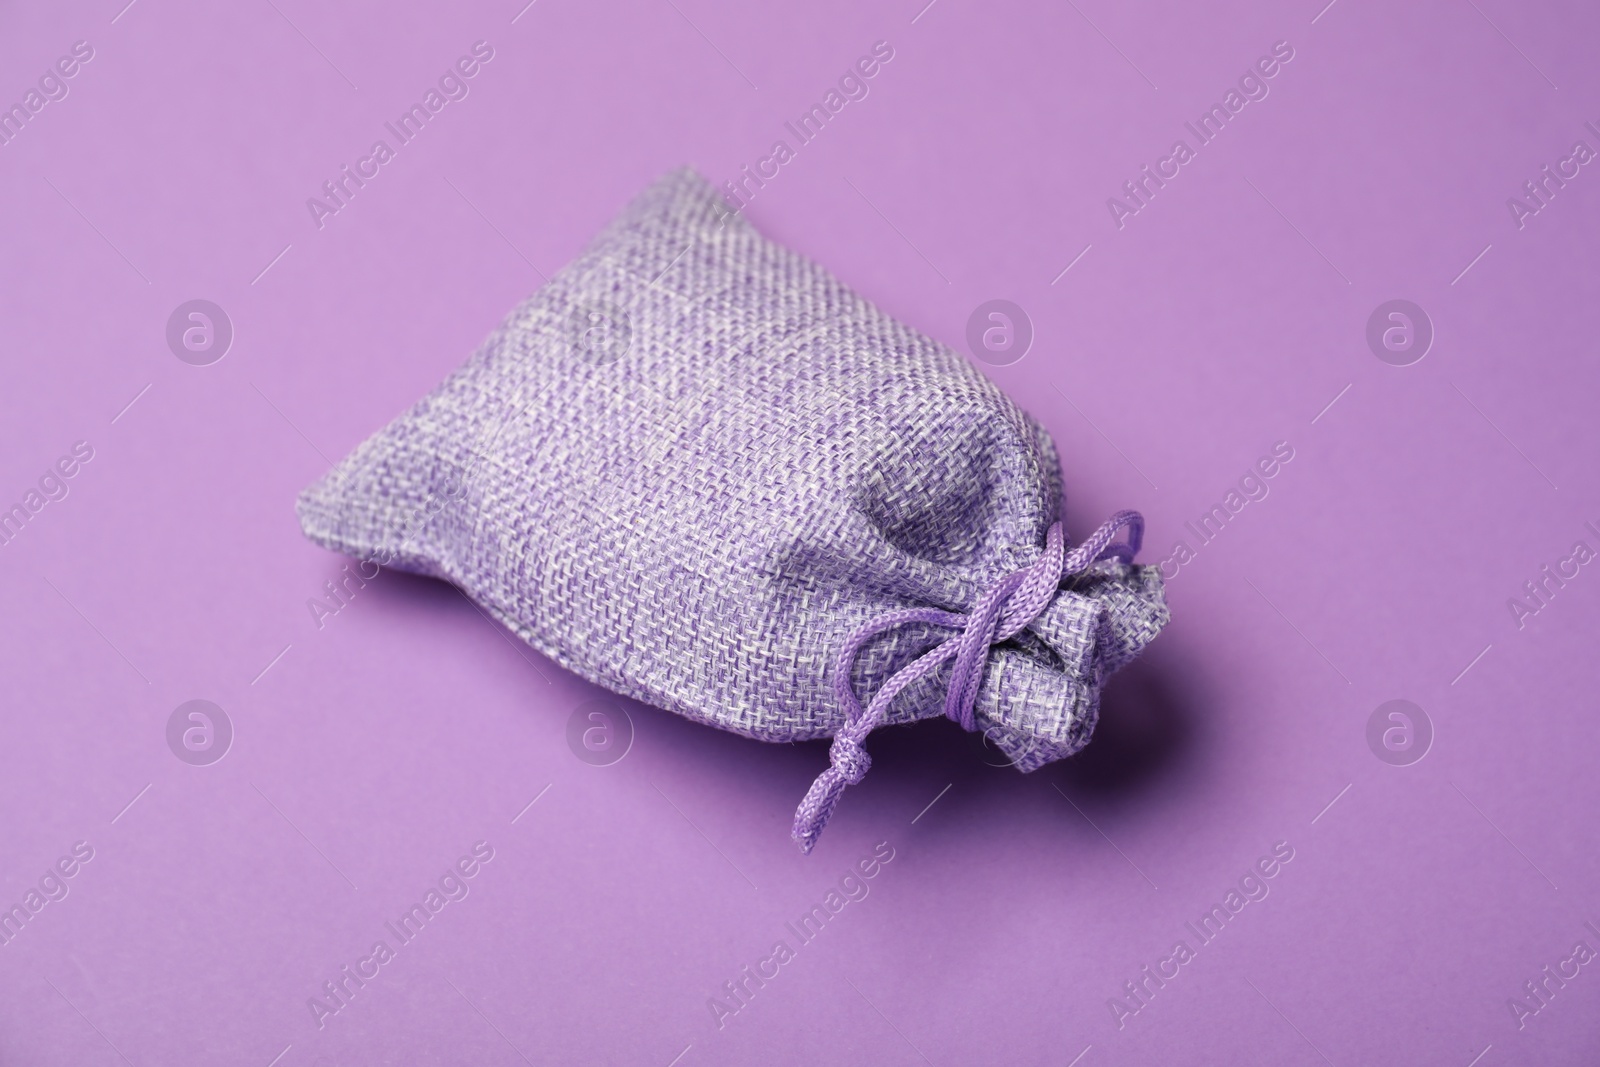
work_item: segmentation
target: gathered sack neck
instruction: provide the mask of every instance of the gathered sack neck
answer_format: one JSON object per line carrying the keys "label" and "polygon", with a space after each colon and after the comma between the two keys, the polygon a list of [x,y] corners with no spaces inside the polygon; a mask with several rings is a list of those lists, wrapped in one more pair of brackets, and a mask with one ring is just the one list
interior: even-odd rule
{"label": "gathered sack neck", "polygon": [[[954,661],[943,713],[970,733],[975,730],[974,710],[990,647],[1013,637],[1031,624],[1052,602],[1063,579],[1079,573],[1103,558],[1117,558],[1130,563],[1142,543],[1143,519],[1138,512],[1127,510],[1116,513],[1080,545],[1067,553],[1060,521],[1050,525],[1039,560],[998,580],[967,613],[928,608],[891,611],[862,624],[842,645],[834,673],[834,693],[848,720],[835,736],[829,752],[830,765],[816,778],[797,810],[792,835],[804,853],[810,853],[847,786],[860,782],[872,763],[862,744],[869,734],[882,725],[897,695],[949,662]],[[889,677],[864,710],[850,682],[857,654],[868,641],[893,628],[912,623],[937,625],[957,632]],[[1112,544],[1112,538],[1121,527],[1128,527],[1127,542]]]}

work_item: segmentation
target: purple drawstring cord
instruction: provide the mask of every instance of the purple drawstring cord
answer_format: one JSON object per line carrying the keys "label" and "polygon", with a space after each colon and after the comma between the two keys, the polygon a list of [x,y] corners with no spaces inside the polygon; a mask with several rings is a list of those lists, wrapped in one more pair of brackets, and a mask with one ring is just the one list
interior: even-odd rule
{"label": "purple drawstring cord", "polygon": [[[835,696],[850,720],[834,737],[829,753],[830,765],[815,780],[797,810],[792,834],[804,853],[810,853],[846,787],[860,782],[872,763],[862,743],[882,722],[898,694],[953,658],[952,676],[945,704],[945,715],[970,732],[974,730],[974,709],[990,646],[1013,637],[1036,619],[1052,601],[1062,580],[1111,555],[1129,563],[1141,548],[1143,516],[1132,510],[1117,513],[1070,553],[1065,553],[1061,522],[1050,525],[1041,557],[1031,566],[1003,577],[983,596],[969,614],[932,609],[909,609],[887,613],[864,624],[843,644],[834,677]],[[880,633],[907,623],[933,624],[960,631],[890,676],[864,712],[850,681],[858,650]],[[1129,531],[1127,544],[1111,544],[1112,536],[1124,525]]]}

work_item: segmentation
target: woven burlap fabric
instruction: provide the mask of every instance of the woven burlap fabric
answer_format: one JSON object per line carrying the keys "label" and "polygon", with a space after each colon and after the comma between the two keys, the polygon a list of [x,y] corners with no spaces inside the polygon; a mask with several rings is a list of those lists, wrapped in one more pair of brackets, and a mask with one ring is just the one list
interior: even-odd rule
{"label": "woven burlap fabric", "polygon": [[[831,736],[845,720],[830,679],[841,642],[862,623],[889,610],[924,606],[964,612],[999,578],[1036,560],[1062,503],[1059,461],[1049,435],[960,355],[883,314],[824,270],[762,237],[695,173],[682,169],[647,188],[579,257],[519,306],[460,369],[302,494],[298,514],[309,538],[340,552],[450,581],[545,656],[607,689],[749,737],[775,742]],[[1139,652],[1168,619],[1157,569],[1108,559],[1069,579],[1028,631],[990,650],[976,706],[976,724],[1024,771],[1074,752],[1089,740],[1105,676]],[[864,702],[897,669],[950,634],[933,626],[903,626],[869,643],[855,664],[856,690]],[[941,715],[944,671],[900,697],[889,722]]]}

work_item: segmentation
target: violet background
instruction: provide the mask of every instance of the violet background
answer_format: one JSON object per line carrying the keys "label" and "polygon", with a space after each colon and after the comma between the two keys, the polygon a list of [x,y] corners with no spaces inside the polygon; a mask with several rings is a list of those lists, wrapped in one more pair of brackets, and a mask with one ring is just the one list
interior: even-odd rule
{"label": "violet background", "polygon": [[[1505,602],[1600,522],[1594,354],[1600,178],[1589,166],[1519,231],[1504,202],[1600,122],[1599,15],[1579,3],[1176,3],[748,5],[699,0],[472,2],[397,10],[377,3],[101,1],[0,7],[0,98],[10,103],[79,38],[96,56],[1,154],[0,501],[9,508],[80,438],[96,456],[0,555],[4,743],[0,747],[0,902],[9,906],[79,839],[96,857],[0,954],[0,1061],[9,1064],[817,1063],[1578,1064],[1600,1060],[1600,975],[1588,966],[1520,1031],[1506,1001],[1600,923],[1594,699],[1600,577],[1588,566],[1520,631]],[[748,207],[760,230],[820,262],[895,316],[964,351],[967,315],[997,296],[1022,305],[1037,334],[1025,359],[986,372],[1051,429],[1063,455],[1074,537],[1125,505],[1147,515],[1150,562],[1280,439],[1296,458],[1168,587],[1175,619],[1150,652],[1111,685],[1099,736],[1082,756],[1027,776],[993,766],[948,722],[885,731],[870,743],[875,762],[809,859],[787,837],[795,804],[825,761],[823,745],[762,746],[629,702],[635,743],[615,766],[587,766],[566,745],[567,716],[601,692],[514,644],[446,586],[386,573],[318,631],[305,604],[344,563],[301,538],[291,504],[301,486],[436,384],[649,180],[685,162],[719,183],[754,161],[878,39],[895,59]],[[1279,39],[1296,51],[1270,88],[1120,231],[1104,204]],[[478,839],[496,849],[471,888],[319,1031],[306,1003]],[[480,38],[496,58],[320,232],[304,203]],[[1280,839],[1296,858],[1121,1031],[1106,1004]],[[722,1029],[706,1004],[880,840],[896,859]],[[1438,334],[1426,359],[1393,368],[1366,348],[1367,315],[1396,296],[1426,308]],[[224,360],[193,368],[166,349],[168,313],[196,296],[222,305],[237,334]],[[196,696],[221,704],[237,732],[226,759],[193,768],[166,748],[167,716]],[[1367,716],[1394,697],[1425,708],[1437,737],[1423,761],[1394,768],[1367,748]]]}

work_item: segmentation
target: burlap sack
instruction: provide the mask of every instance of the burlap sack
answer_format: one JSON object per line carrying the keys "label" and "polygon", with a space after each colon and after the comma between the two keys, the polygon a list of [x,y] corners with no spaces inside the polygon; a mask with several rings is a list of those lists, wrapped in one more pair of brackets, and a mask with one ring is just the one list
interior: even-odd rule
{"label": "burlap sack", "polygon": [[[329,549],[450,581],[541,653],[598,685],[718,727],[770,742],[834,736],[831,762],[800,808],[794,835],[808,852],[846,784],[859,780],[869,762],[860,743],[875,726],[944,714],[985,734],[1024,772],[1079,750],[1094,729],[1102,680],[1148,644],[1168,618],[1157,568],[1131,564],[1141,531],[1137,515],[1124,512],[1070,553],[1060,533],[1060,466],[1049,435],[961,356],[882,313],[821,268],[763,238],[698,175],[683,169],[650,186],[576,259],[516,309],[460,369],[304,492],[297,507],[306,535]],[[1110,544],[1119,527],[1129,528],[1128,544]]]}

